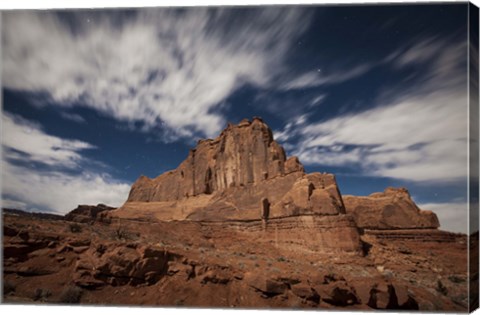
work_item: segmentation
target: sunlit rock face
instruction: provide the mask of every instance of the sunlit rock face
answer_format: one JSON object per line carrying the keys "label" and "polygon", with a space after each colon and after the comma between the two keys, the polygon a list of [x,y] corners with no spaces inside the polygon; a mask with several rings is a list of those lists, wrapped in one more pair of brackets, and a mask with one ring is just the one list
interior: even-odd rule
{"label": "sunlit rock face", "polygon": [[[163,174],[154,179],[141,176],[132,187],[127,203],[140,203],[171,202],[190,203],[192,199],[199,201],[183,213],[185,218],[202,220],[227,218],[258,219],[261,200],[266,198],[271,205],[270,217],[281,217],[304,214],[335,215],[346,212],[333,174],[305,174],[303,166],[296,156],[287,159],[284,148],[274,140],[271,129],[259,118],[255,118],[251,121],[244,119],[237,125],[229,124],[216,139],[200,140],[195,149],[191,150],[187,158],[174,170]],[[163,209],[172,208],[164,204]],[[172,209],[167,211],[176,212]]]}

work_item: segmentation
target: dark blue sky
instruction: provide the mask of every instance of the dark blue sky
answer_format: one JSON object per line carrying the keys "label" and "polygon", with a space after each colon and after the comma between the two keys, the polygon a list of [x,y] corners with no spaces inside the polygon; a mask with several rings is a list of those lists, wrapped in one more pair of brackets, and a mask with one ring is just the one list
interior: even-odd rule
{"label": "dark blue sky", "polygon": [[230,122],[237,123],[245,117],[262,116],[289,155],[298,155],[308,172],[335,172],[342,194],[366,195],[391,186],[407,186],[417,203],[438,213],[444,228],[457,231],[466,230],[467,85],[467,4],[432,5],[267,7],[215,9],[210,8],[168,9],[6,12],[2,17],[3,139],[3,201],[5,205],[33,210],[67,212],[80,203],[109,203],[118,206],[126,199],[130,185],[141,174],[153,177],[178,166],[199,138],[214,137]]}

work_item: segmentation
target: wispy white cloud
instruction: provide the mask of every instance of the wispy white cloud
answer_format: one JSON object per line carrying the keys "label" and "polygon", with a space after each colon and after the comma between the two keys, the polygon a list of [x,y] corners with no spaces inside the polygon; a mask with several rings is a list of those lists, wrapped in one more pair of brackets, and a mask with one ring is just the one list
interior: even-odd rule
{"label": "wispy white cloud", "polygon": [[[466,104],[466,94],[440,93],[402,101],[373,109],[357,114],[344,115],[321,123],[306,125],[301,130],[302,141],[294,153],[307,163],[333,165],[340,165],[356,162],[372,175],[376,175],[411,180],[428,180],[457,179],[467,176],[467,132],[465,123],[467,119]],[[359,146],[356,150],[332,150],[339,145]],[[319,151],[319,148],[329,148],[328,152]]]}
{"label": "wispy white cloud", "polygon": [[4,199],[0,201],[2,209],[3,208],[18,209],[22,210],[23,209],[27,209],[27,203],[9,199]]}
{"label": "wispy white cloud", "polygon": [[[444,47],[443,42],[426,41],[390,58],[389,62],[396,67],[406,63],[426,62],[426,71],[415,86],[401,90],[395,89],[380,95],[372,108],[356,113],[348,113],[317,123],[287,124],[283,130],[277,132],[280,141],[287,143],[292,149],[290,153],[298,156],[303,163],[315,165],[353,166],[361,173],[421,182],[430,181],[453,181],[467,177],[467,96],[465,71],[466,47],[463,43],[449,47]],[[428,48],[429,44],[435,47],[443,46],[441,53]]]}
{"label": "wispy white cloud", "polygon": [[446,42],[441,41],[434,37],[425,38],[415,43],[408,48],[396,51],[387,57],[387,61],[394,61],[396,66],[401,67],[407,65],[415,64],[419,64],[427,62],[437,57],[442,53],[441,49],[445,47]]}
{"label": "wispy white cloud", "polygon": [[[120,206],[127,198],[130,187],[129,185],[112,179],[106,176],[88,171],[84,172],[80,175],[70,175],[66,173],[54,171],[43,171],[17,166],[3,160],[2,165],[2,188],[3,194],[10,196],[16,201],[16,205],[26,205],[26,210],[38,209],[36,211],[51,211],[63,214],[70,211],[80,204],[95,204],[102,203],[114,206]],[[4,204],[5,200],[1,202]]]}
{"label": "wispy white cloud", "polygon": [[316,87],[329,84],[336,84],[344,82],[363,75],[369,71],[379,63],[373,62],[368,64],[362,64],[346,70],[342,69],[336,69],[334,72],[327,74],[317,69],[302,74],[289,80],[280,87],[285,90],[299,89]]}
{"label": "wispy white cloud", "polygon": [[300,128],[304,127],[306,122],[307,122],[308,115],[306,114],[302,114],[304,115],[299,115],[293,118],[285,125],[284,129],[280,131],[276,130],[274,132],[273,131],[274,137],[277,141],[285,142],[289,140],[293,136],[296,134],[298,128]]}
{"label": "wispy white cloud", "polygon": [[[115,206],[121,205],[126,199],[130,187],[127,183],[116,180],[105,174],[84,168],[86,160],[82,155],[82,150],[93,149],[93,145],[79,140],[65,139],[46,134],[38,124],[7,113],[3,113],[2,124],[3,155],[1,168],[2,178],[2,206],[39,211],[53,211],[59,213],[65,213],[73,209],[79,204],[91,204],[104,203]],[[44,166],[38,169],[30,164],[39,163]],[[82,170],[80,175],[75,174]]]}
{"label": "wispy white cloud", "polygon": [[95,148],[94,146],[84,141],[64,139],[46,134],[38,124],[33,123],[18,116],[12,115],[7,113],[3,113],[2,118],[2,143],[5,151],[4,158],[15,159],[24,159],[33,162],[46,164],[50,166],[65,167],[75,167],[82,158],[78,151]]}
{"label": "wispy white cloud", "polygon": [[308,107],[312,107],[316,106],[320,104],[324,101],[327,96],[327,94],[321,94],[317,96],[308,104]]}
{"label": "wispy white cloud", "polygon": [[84,123],[86,122],[84,118],[78,114],[72,113],[63,112],[60,114],[62,118],[73,121],[77,123]]}
{"label": "wispy white cloud", "polygon": [[224,117],[213,109],[243,83],[265,86],[283,69],[282,61],[292,41],[306,29],[311,15],[305,10],[273,8],[211,10],[202,8],[176,10],[164,8],[139,10],[135,16],[126,17],[114,12],[85,12],[69,17],[73,25],[68,24],[58,15],[46,12],[8,12],[3,14],[3,53],[2,62],[4,86],[11,89],[46,93],[57,105],[72,106],[80,103],[94,108],[122,121],[142,121],[147,129],[162,124],[178,137],[188,137],[195,133],[210,137],[216,135],[224,124]]}

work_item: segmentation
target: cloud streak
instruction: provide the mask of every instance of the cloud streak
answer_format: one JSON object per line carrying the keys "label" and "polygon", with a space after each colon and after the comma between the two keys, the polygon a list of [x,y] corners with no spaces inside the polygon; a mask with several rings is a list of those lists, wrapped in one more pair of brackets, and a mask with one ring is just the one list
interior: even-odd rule
{"label": "cloud streak", "polygon": [[[143,121],[146,131],[160,125],[168,128],[177,137],[189,137],[196,133],[209,137],[216,135],[225,123],[224,117],[214,109],[227,97],[240,86],[246,83],[265,87],[282,69],[282,62],[292,41],[308,27],[310,16],[305,10],[276,8],[254,9],[161,9],[139,10],[128,16],[113,12],[85,12],[76,14],[68,13],[28,12],[8,12],[3,15],[3,86],[10,89],[46,94],[52,103],[68,107],[80,104],[91,107],[122,121]],[[65,20],[75,21],[68,25]]]}
{"label": "cloud streak", "polygon": [[2,117],[2,128],[3,138],[2,143],[5,151],[4,158],[15,160],[27,160],[30,162],[42,163],[50,166],[72,168],[76,167],[82,158],[79,151],[96,148],[92,145],[82,141],[64,139],[46,134],[42,130],[39,125],[15,115],[4,113]]}
{"label": "cloud streak", "polygon": [[[104,203],[115,206],[121,205],[126,199],[130,188],[128,184],[114,179],[103,173],[85,168],[85,164],[89,161],[82,156],[82,151],[96,148],[90,144],[79,140],[64,139],[46,134],[38,124],[7,113],[3,113],[2,122],[3,135],[2,182],[2,206],[20,208],[25,210],[46,211],[65,213],[73,209],[79,204],[91,204]],[[33,162],[43,166],[39,168],[34,166]],[[76,174],[81,170],[81,174]]]}
{"label": "cloud streak", "polygon": [[361,76],[365,74],[377,65],[379,63],[371,63],[369,64],[363,64],[356,66],[351,69],[347,70],[338,69],[334,72],[329,74],[325,74],[320,71],[316,70],[304,73],[290,80],[283,84],[281,88],[284,90],[291,90],[298,89],[311,88],[318,87],[323,85],[336,84],[344,82]]}
{"label": "cloud streak", "polygon": [[70,211],[80,204],[95,204],[102,203],[114,206],[120,206],[127,198],[130,187],[129,185],[89,171],[84,172],[80,175],[69,175],[65,173],[53,171],[39,171],[17,166],[7,162],[3,161],[2,166],[2,186],[3,194],[14,197],[6,201],[2,201],[2,206],[23,205],[27,205],[25,210],[46,211],[52,211],[57,213],[64,214]]}
{"label": "cloud streak", "polygon": [[71,113],[62,112],[60,115],[62,118],[78,123],[84,123],[86,122],[84,118],[81,116],[77,114]]}
{"label": "cloud streak", "polygon": [[[362,174],[387,177],[420,182],[439,181],[457,181],[463,179],[468,175],[467,164],[467,94],[464,70],[467,46],[461,43],[452,47],[446,47],[443,41],[426,40],[418,44],[400,51],[389,57],[388,61],[395,69],[413,63],[423,63],[427,65],[427,71],[417,79],[418,83],[408,89],[387,91],[378,97],[375,106],[361,112],[344,114],[325,121],[314,123],[308,123],[308,113],[303,114],[303,122],[286,124],[284,130],[275,132],[287,146],[292,154],[297,155],[304,164],[311,165],[340,166],[353,167]],[[444,47],[441,52],[437,52],[436,47]]]}

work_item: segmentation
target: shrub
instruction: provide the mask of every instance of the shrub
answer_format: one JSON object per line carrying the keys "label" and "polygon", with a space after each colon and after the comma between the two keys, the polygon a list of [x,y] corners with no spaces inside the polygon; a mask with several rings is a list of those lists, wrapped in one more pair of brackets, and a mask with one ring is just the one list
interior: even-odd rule
{"label": "shrub", "polygon": [[448,290],[440,280],[439,281],[438,279],[437,284],[436,290],[443,295],[445,295],[445,297],[448,293]]}
{"label": "shrub", "polygon": [[466,281],[465,279],[456,275],[452,275],[448,277],[449,280],[454,283],[462,283]]}
{"label": "shrub", "polygon": [[74,224],[70,224],[70,231],[73,233],[80,233],[82,231],[82,227],[78,224],[76,223],[72,223]]}
{"label": "shrub", "polygon": [[16,288],[15,284],[7,280],[3,282],[3,294],[6,295],[12,292],[15,292]]}
{"label": "shrub", "polygon": [[123,239],[127,239],[127,235],[128,236],[126,231],[120,226],[115,230],[115,235],[117,239],[121,240]]}
{"label": "shrub", "polygon": [[177,306],[183,306],[184,304],[184,299],[178,299],[174,301],[174,305]]}
{"label": "shrub", "polygon": [[74,286],[70,286],[65,288],[64,289],[60,295],[59,302],[61,303],[72,304],[76,304],[80,302],[83,291],[81,288]]}
{"label": "shrub", "polygon": [[40,301],[44,302],[48,299],[47,298],[51,296],[51,291],[47,289],[45,289],[37,288],[34,293],[34,298],[32,298],[36,301]]}

